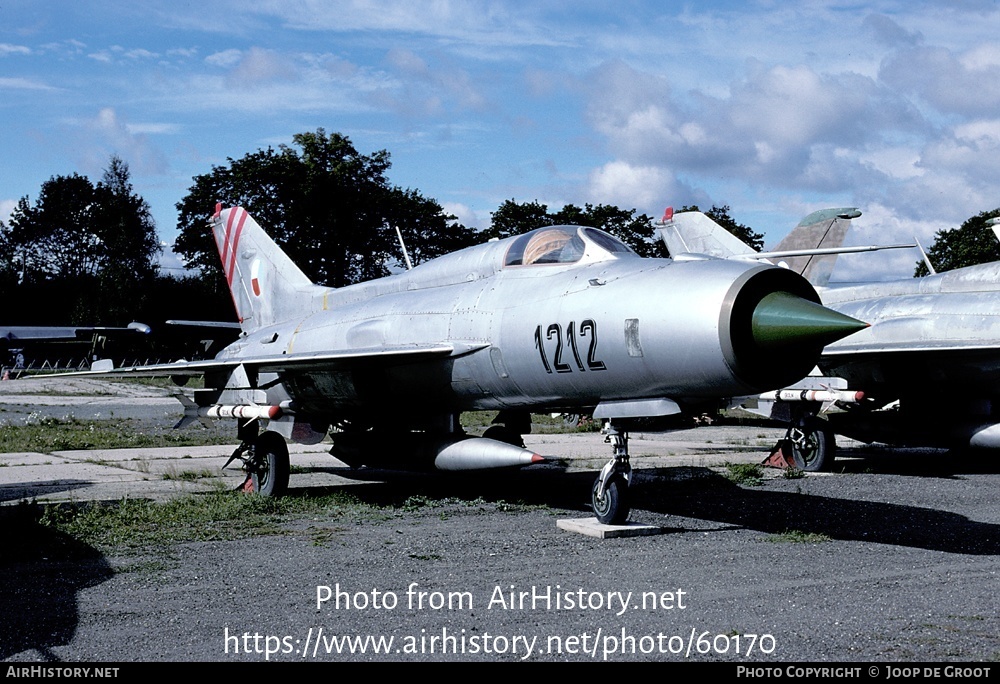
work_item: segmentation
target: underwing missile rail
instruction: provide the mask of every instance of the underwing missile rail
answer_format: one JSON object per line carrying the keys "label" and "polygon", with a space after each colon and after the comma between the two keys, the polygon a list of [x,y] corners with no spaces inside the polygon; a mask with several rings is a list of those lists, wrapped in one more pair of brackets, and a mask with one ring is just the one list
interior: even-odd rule
{"label": "underwing missile rail", "polygon": [[762,393],[759,398],[766,401],[807,402],[819,402],[823,403],[834,402],[854,404],[861,402],[864,398],[864,392],[860,391],[828,389],[785,389]]}

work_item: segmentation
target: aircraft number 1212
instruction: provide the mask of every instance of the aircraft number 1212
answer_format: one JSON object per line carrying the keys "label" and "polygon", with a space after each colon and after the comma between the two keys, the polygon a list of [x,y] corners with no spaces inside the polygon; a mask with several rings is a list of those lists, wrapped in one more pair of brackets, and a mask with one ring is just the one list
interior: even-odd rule
{"label": "aircraft number 1212", "polygon": [[[581,372],[586,370],[597,371],[606,370],[606,365],[595,357],[598,339],[596,322],[591,319],[585,319],[579,325],[579,332],[573,320],[567,325],[565,337],[566,344],[569,348],[576,366]],[[558,323],[552,323],[543,329],[542,325],[537,326],[534,334],[536,347],[539,352],[542,364],[547,373],[566,373],[573,372],[573,368],[568,361],[563,359],[564,347],[562,326]],[[550,347],[555,345],[552,363],[545,348],[547,340]],[[580,351],[580,346],[586,346],[586,360],[585,364]],[[588,341],[585,345],[578,344],[578,337]]]}

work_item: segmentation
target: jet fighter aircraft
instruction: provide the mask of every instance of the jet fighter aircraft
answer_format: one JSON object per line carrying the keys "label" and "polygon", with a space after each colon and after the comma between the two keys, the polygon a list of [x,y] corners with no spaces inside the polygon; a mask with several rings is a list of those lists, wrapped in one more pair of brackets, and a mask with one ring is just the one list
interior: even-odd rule
{"label": "jet fighter aircraft", "polygon": [[[521,436],[530,430],[530,412],[590,410],[610,422],[615,452],[595,483],[591,500],[600,521],[623,522],[628,516],[627,486],[631,478],[626,419],[697,411],[723,397],[782,387],[809,372],[824,345],[865,327],[864,323],[820,306],[814,289],[799,275],[771,265],[725,261],[678,261],[641,258],[611,235],[589,226],[546,226],[520,236],[489,242],[428,261],[402,273],[337,289],[313,284],[242,208],[220,208],[213,214],[212,227],[242,330],[240,338],[212,359],[116,370],[114,375],[205,375],[206,387],[188,401],[186,419],[235,418],[241,443],[234,454],[248,471],[246,489],[279,496],[287,486],[289,466],[285,439],[316,443],[333,427],[333,455],[352,466],[430,467],[453,470],[526,465],[542,458],[523,447]],[[457,415],[466,410],[498,410],[501,422],[479,439],[465,436]]]}
{"label": "jet fighter aircraft", "polygon": [[[872,324],[867,330],[827,345],[817,365],[823,375],[847,383],[813,393],[780,392],[779,396],[802,403],[791,415],[794,421],[792,438],[811,470],[828,469],[834,461],[834,433],[865,441],[914,446],[1000,448],[1000,302],[1000,261],[917,278],[818,288],[823,304],[846,315],[860,317]],[[707,220],[730,239],[739,241],[704,215],[692,216],[685,213],[674,215],[662,237],[670,237],[676,250],[681,248],[676,236],[704,236]],[[774,254],[756,253],[741,241],[742,248],[719,249],[716,256],[738,260],[765,258]],[[838,401],[844,412],[829,414],[829,421],[818,419],[815,414],[824,400]],[[854,209],[825,211],[831,220],[844,222],[859,215]],[[810,223],[809,216],[800,225]]]}

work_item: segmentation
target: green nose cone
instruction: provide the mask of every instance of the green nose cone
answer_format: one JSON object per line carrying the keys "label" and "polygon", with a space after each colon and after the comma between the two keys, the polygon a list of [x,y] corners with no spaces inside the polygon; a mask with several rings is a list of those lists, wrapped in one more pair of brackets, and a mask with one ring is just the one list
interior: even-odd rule
{"label": "green nose cone", "polygon": [[774,292],[764,297],[755,308],[752,318],[752,334],[757,347],[773,350],[795,345],[807,345],[824,346],[865,328],[868,324],[815,303],[786,292]]}

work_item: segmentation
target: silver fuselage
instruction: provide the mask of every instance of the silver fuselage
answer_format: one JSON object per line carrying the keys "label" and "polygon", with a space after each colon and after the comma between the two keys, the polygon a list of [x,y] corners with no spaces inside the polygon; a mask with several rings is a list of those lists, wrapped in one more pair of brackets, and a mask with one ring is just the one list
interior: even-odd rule
{"label": "silver fuselage", "polygon": [[492,242],[441,257],[400,274],[339,289],[324,289],[303,298],[301,314],[250,332],[220,354],[218,360],[271,357],[329,350],[391,349],[430,343],[447,343],[470,350],[444,358],[400,363],[353,364],[350,368],[285,372],[259,380],[270,404],[290,403],[296,413],[327,416],[363,415],[375,412],[437,414],[467,410],[512,408],[538,410],[591,407],[605,401],[666,397],[680,403],[771,389],[801,377],[813,363],[789,362],[787,368],[768,368],[762,381],[761,365],[730,331],[730,316],[742,292],[761,279],[788,280],[793,291],[805,283],[794,274],[772,266],[729,261],[685,262],[608,253],[588,240],[586,252],[577,263],[503,266],[511,240]]}
{"label": "silver fuselage", "polygon": [[821,291],[822,303],[833,309],[871,323],[869,328],[827,346],[820,367],[875,395],[884,395],[891,400],[918,390],[933,391],[960,389],[964,396],[997,394],[1000,380],[1000,278],[1000,261],[920,278],[829,288]]}

